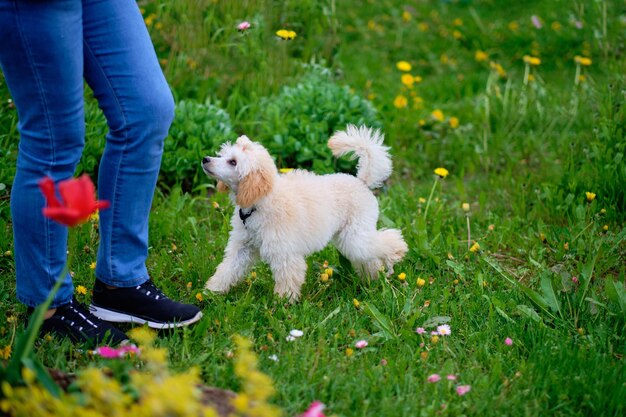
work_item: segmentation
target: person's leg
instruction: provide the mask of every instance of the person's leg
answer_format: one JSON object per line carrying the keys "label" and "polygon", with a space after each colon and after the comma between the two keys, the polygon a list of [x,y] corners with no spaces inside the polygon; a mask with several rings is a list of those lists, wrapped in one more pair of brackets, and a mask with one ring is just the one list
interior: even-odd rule
{"label": "person's leg", "polygon": [[[18,1],[0,0],[0,63],[18,112],[20,138],[16,172],[10,199],[13,226],[17,297],[22,303],[34,307],[45,300],[66,263],[67,228],[43,216],[44,199],[37,183],[46,175],[57,181],[67,179],[73,175],[84,145],[82,26],[82,7],[79,1]],[[74,290],[68,273],[50,307],[56,307],[70,302]]]}
{"label": "person's leg", "polygon": [[99,199],[111,201],[111,208],[100,214],[100,241],[96,269],[96,280],[91,308],[94,315],[107,321],[145,323],[154,328],[176,327],[193,323],[203,316],[197,307],[172,301],[151,282],[145,264],[148,253],[148,220],[159,171],[164,140],[174,115],[174,104],[171,92],[159,65],[158,60],[137,4],[132,0],[83,0],[83,21],[85,77],[106,117],[110,129],[100,167],[99,178]]}
{"label": "person's leg", "polygon": [[159,65],[157,57],[136,2],[132,0],[83,0],[83,19],[85,78],[92,89],[106,117],[109,127],[104,154],[101,160],[98,180],[99,198],[110,201],[112,207],[100,214],[100,242],[96,267],[96,277],[105,284],[122,287],[131,287],[147,281],[149,277],[145,264],[148,253],[148,220],[160,166],[163,144],[174,114],[174,104],[171,92]]}

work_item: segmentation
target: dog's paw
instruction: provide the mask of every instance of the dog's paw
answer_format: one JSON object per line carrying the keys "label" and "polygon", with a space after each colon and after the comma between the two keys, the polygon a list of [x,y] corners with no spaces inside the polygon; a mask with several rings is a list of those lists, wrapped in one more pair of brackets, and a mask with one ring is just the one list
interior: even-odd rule
{"label": "dog's paw", "polygon": [[213,292],[220,293],[225,293],[229,290],[229,286],[223,283],[219,282],[220,281],[212,278],[205,284],[205,289],[206,289]]}

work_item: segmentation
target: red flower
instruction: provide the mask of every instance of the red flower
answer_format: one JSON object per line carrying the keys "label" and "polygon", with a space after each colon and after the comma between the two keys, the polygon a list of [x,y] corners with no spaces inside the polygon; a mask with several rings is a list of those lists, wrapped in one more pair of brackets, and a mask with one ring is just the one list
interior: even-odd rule
{"label": "red flower", "polygon": [[47,207],[43,208],[43,215],[60,223],[71,227],[86,222],[91,214],[95,213],[98,209],[104,209],[110,206],[109,201],[99,201],[95,199],[95,187],[88,175],[84,174],[78,179],[71,179],[63,181],[58,184],[59,191],[62,201],[58,200],[55,193],[55,186],[54,182],[50,177],[46,177],[39,182],[39,186],[47,201]]}

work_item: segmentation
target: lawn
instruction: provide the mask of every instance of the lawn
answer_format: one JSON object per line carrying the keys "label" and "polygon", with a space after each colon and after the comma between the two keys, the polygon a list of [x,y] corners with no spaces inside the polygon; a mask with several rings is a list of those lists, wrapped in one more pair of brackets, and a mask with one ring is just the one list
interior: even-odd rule
{"label": "lawn", "polygon": [[[157,0],[138,2],[177,103],[176,117],[170,131],[150,223],[149,269],[154,280],[170,297],[197,304],[205,311],[203,321],[188,329],[161,333],[154,344],[168,351],[167,367],[174,376],[196,368],[203,384],[245,393],[276,406],[256,415],[298,415],[317,399],[326,405],[325,414],[340,416],[590,416],[622,416],[626,407],[626,227],[626,175],[624,125],[626,10],[621,1],[488,1],[305,0],[300,2]],[[234,205],[200,169],[200,159],[243,133],[267,146],[280,168],[304,168],[320,173],[355,170],[353,161],[333,159],[325,140],[348,123],[366,124],[382,129],[393,156],[394,174],[376,194],[380,205],[380,226],[401,228],[410,250],[393,275],[370,281],[361,280],[332,246],[310,257],[301,300],[293,305],[273,294],[273,280],[267,265],[259,264],[245,281],[225,295],[206,293],[202,288],[222,259]],[[16,338],[24,329],[26,309],[16,301],[9,199],[18,142],[16,111],[0,74],[0,359],[9,359]],[[96,357],[85,347],[47,338],[36,343],[35,357],[47,367],[78,375],[91,367],[151,371],[139,358],[113,360]],[[96,222],[71,230],[69,245],[75,284],[91,289],[98,235]],[[87,145],[77,173],[87,172],[95,181],[107,125],[87,90]],[[258,358],[258,371],[271,379],[275,394],[261,390],[270,386],[257,371],[239,372],[236,364]],[[236,344],[237,334],[250,342],[249,352]],[[288,338],[292,330],[302,330],[302,337]],[[88,304],[89,291],[76,297]],[[236,28],[244,20],[251,24],[246,30]],[[239,415],[255,415],[253,406]],[[436,175],[436,168],[445,168],[447,175]],[[320,194],[323,204],[334,203]]]}

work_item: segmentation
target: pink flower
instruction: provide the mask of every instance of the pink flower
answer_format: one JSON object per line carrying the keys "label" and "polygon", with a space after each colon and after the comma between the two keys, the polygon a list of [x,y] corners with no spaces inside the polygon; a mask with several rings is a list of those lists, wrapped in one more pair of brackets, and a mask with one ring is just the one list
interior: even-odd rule
{"label": "pink flower", "polygon": [[114,348],[107,346],[98,347],[94,352],[95,354],[108,359],[114,359],[121,358],[128,354],[140,354],[140,349],[134,345],[123,345],[118,348]]}
{"label": "pink flower", "polygon": [[469,385],[460,385],[456,387],[456,391],[459,396],[462,396],[466,394],[471,390],[471,386]]}
{"label": "pink flower", "polygon": [[242,32],[245,31],[251,27],[251,26],[250,22],[246,21],[243,21],[237,25],[237,29]]}
{"label": "pink flower", "polygon": [[542,28],[542,24],[540,19],[538,16],[534,15],[531,16],[531,21],[533,25],[535,28],[540,29]]}
{"label": "pink flower", "polygon": [[447,376],[447,380],[452,381],[453,381],[457,380],[457,376],[453,374],[448,374]]}
{"label": "pink flower", "polygon": [[507,337],[504,341],[504,342],[507,346],[511,346],[513,344],[513,340],[511,338]]}
{"label": "pink flower", "polygon": [[430,383],[435,383],[441,380],[441,378],[439,374],[433,374],[429,376],[428,375],[427,381]]}
{"label": "pink flower", "polygon": [[573,283],[578,284],[579,281],[577,277],[576,276],[572,276],[571,280],[572,280]]}
{"label": "pink flower", "polygon": [[355,347],[359,349],[362,349],[368,346],[368,342],[365,340],[360,340],[355,343]]}
{"label": "pink flower", "polygon": [[302,417],[325,417],[325,416],[322,411],[325,407],[325,405],[319,401],[314,401],[304,413],[299,416]]}
{"label": "pink flower", "polygon": [[425,334],[426,332],[426,331],[423,327],[419,327],[416,329],[416,333],[422,335],[420,334]]}

